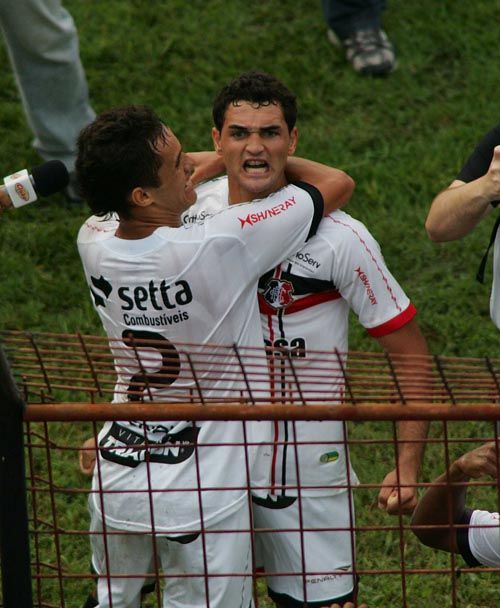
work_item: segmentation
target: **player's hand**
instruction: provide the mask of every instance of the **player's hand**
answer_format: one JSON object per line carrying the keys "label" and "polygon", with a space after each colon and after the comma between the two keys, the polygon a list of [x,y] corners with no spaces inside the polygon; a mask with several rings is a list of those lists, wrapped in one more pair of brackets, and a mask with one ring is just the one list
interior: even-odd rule
{"label": "player's hand", "polygon": [[464,454],[457,460],[453,463],[452,467],[459,470],[465,475],[470,478],[478,478],[485,475],[489,475],[493,477],[498,477],[498,457],[497,450],[494,440]]}
{"label": "player's hand", "polygon": [[[387,474],[382,483],[382,487],[379,493],[378,500],[378,506],[389,514],[393,515],[402,514],[412,514],[417,504],[418,500],[416,484],[416,478],[414,473],[400,468],[399,478],[400,488],[398,488],[398,478],[395,469]],[[408,484],[414,487],[402,487]]]}
{"label": "player's hand", "polygon": [[88,476],[92,476],[95,466],[96,460],[96,456],[97,442],[95,437],[91,437],[85,441],[79,451],[79,463],[80,469],[82,473]]}
{"label": "player's hand", "polygon": [[195,186],[204,181],[212,178],[225,172],[225,166],[219,154],[214,151],[203,151],[201,152],[189,152],[186,155],[193,164],[193,172],[191,176],[191,180],[194,186]]}
{"label": "player's hand", "polygon": [[494,148],[492,160],[486,175],[489,190],[490,190],[489,194],[492,200],[500,198],[500,145]]}
{"label": "player's hand", "polygon": [[10,199],[8,195],[4,190],[0,189],[0,216],[4,210],[12,206],[11,200]]}

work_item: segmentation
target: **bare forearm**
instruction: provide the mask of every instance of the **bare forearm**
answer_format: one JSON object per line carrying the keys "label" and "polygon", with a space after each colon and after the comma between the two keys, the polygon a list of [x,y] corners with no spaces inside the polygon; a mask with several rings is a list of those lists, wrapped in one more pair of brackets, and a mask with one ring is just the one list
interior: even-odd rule
{"label": "bare forearm", "polygon": [[326,216],[333,211],[345,205],[351,197],[355,187],[355,183],[353,179],[343,171],[310,160],[292,156],[288,160],[286,168],[286,176],[289,181],[303,181],[313,184],[321,193],[324,200],[325,210],[324,212]]}
{"label": "bare forearm", "polygon": [[[470,479],[453,463],[450,468],[449,475],[443,474],[434,481],[434,485],[428,488],[418,504],[412,519],[412,530],[422,543],[432,547],[453,552],[457,552],[456,537],[456,530],[449,525],[458,523],[464,513],[467,490],[465,483]],[[419,528],[419,526],[436,526],[438,527]]]}
{"label": "bare forearm", "polygon": [[225,166],[221,156],[214,151],[203,151],[199,152],[190,152],[188,155],[194,164],[194,171],[192,177],[193,184],[196,185],[202,182],[222,174],[225,172]]}
{"label": "bare forearm", "polygon": [[453,552],[457,552],[456,530],[449,525],[459,523],[465,509],[467,489],[467,482],[472,478],[478,478],[484,475],[491,475],[494,479],[498,477],[500,458],[500,442],[490,442],[464,454],[450,465],[448,474],[444,473],[435,480],[435,484],[428,489],[418,504],[413,517],[412,526],[441,526],[441,528],[418,529],[413,528],[414,532],[423,543],[433,547]]}
{"label": "bare forearm", "polygon": [[491,186],[487,174],[469,183],[455,182],[452,186],[438,194],[432,204],[425,225],[429,237],[436,242],[448,241],[460,238],[470,233],[482,219],[492,211],[491,203],[498,195]]}
{"label": "bare forearm", "polygon": [[400,421],[398,425],[398,459],[399,467],[404,469],[417,480],[421,467],[426,444],[425,441],[429,428],[429,421]]}

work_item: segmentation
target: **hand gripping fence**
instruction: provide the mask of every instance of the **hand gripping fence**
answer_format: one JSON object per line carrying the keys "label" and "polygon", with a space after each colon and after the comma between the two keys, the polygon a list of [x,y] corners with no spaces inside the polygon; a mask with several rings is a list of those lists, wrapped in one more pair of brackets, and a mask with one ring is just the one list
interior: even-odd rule
{"label": "hand gripping fence", "polygon": [[[495,438],[495,422],[500,419],[500,358],[398,357],[383,353],[302,351],[298,349],[241,349],[235,346],[172,344],[147,332],[133,331],[120,342],[98,336],[0,331],[0,352],[1,478],[0,532],[2,567],[3,603],[4,608],[79,608],[95,586],[95,573],[91,572],[89,540],[102,538],[105,589],[112,597],[112,582],[142,578],[148,592],[143,605],[159,606],[170,585],[189,583],[193,573],[173,573],[161,564],[163,539],[172,538],[157,517],[159,504],[173,495],[170,488],[157,489],[152,469],[159,463],[169,468],[190,458],[193,463],[193,486],[175,489],[180,497],[194,492],[201,515],[200,525],[172,543],[174,548],[197,537],[201,556],[198,577],[203,580],[209,608],[209,587],[220,578],[253,577],[255,605],[268,608],[263,575],[287,578],[298,571],[261,572],[254,558],[247,573],[235,565],[232,571],[214,572],[206,545],[219,537],[223,545],[233,530],[206,524],[205,499],[208,493],[228,490],[205,483],[206,462],[213,450],[241,448],[241,469],[244,483],[230,489],[246,493],[250,523],[238,531],[263,538],[268,532],[296,533],[301,556],[298,575],[305,600],[313,585],[327,578],[347,576],[360,580],[359,601],[374,605],[417,606],[425,594],[419,586],[436,585],[431,597],[438,603],[455,607],[494,605],[494,591],[489,589],[500,568],[482,568],[483,585],[473,584],[478,571],[464,565],[456,555],[436,554],[418,544],[410,531],[409,521],[401,515],[392,517],[375,508],[383,476],[397,466],[401,444],[426,444],[423,481],[413,485],[425,490],[457,455]],[[316,462],[318,470],[349,453],[360,479],[359,485],[348,466],[345,480],[337,480],[334,489],[350,492],[350,512],[355,501],[357,516],[341,526],[349,532],[353,565],[345,571],[331,571],[321,566],[310,569],[305,556],[309,533],[329,535],[341,524],[307,524],[301,503],[313,489],[327,494],[332,489],[323,481],[311,481],[308,471],[300,468],[298,455],[320,443],[322,447]],[[102,531],[89,530],[87,498],[94,500],[106,520],[106,510],[117,491],[105,489],[105,469],[111,461],[144,473],[152,559],[146,569],[109,575],[111,542],[127,532],[105,525]],[[280,530],[252,526],[250,489],[278,496],[291,489],[298,503],[297,521]],[[272,431],[267,446],[272,467],[270,486],[252,487],[249,454],[259,442],[252,430],[253,421],[267,421]],[[242,440],[223,436],[220,443],[200,440],[197,434],[203,421],[217,421],[221,425],[241,420]],[[98,435],[102,421],[111,425],[98,450],[92,442],[79,455],[97,457],[93,484],[78,471],[78,453],[83,441]],[[500,495],[498,480],[473,481],[470,492],[475,502],[485,500],[489,509],[498,511]],[[301,422],[337,422],[340,435],[335,440],[302,438]],[[400,439],[398,425],[407,421],[433,422],[428,439]],[[166,432],[164,421],[186,421],[180,434]],[[122,494],[132,502],[140,491],[125,487]],[[232,463],[217,462],[210,465],[222,471]],[[285,480],[285,456],[292,481]],[[406,487],[396,475],[398,488]],[[134,432],[147,427],[151,433]]]}

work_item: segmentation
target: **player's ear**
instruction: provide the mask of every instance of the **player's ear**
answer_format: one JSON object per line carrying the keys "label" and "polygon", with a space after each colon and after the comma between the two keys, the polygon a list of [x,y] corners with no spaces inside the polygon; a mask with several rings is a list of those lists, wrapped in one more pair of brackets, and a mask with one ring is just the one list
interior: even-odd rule
{"label": "player's ear", "polygon": [[288,151],[288,155],[293,155],[295,152],[297,146],[298,138],[298,132],[297,127],[293,127],[291,131],[290,132],[290,141]]}
{"label": "player's ear", "polygon": [[132,191],[130,195],[130,200],[132,205],[135,205],[141,207],[146,207],[152,204],[153,200],[150,192],[146,189],[139,187],[135,187]]}
{"label": "player's ear", "polygon": [[221,155],[222,151],[221,144],[221,135],[219,131],[216,127],[212,127],[212,138],[214,146],[214,148],[217,153],[217,154]]}

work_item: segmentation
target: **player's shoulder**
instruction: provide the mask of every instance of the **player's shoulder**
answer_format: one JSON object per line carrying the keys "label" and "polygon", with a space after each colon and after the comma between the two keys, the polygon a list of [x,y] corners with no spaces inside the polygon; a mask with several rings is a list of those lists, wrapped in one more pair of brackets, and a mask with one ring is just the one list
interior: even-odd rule
{"label": "player's shoulder", "polygon": [[227,176],[223,175],[203,182],[197,185],[195,189],[198,194],[198,196],[202,196],[210,194],[218,194],[222,192],[227,192],[228,184]]}
{"label": "player's shoulder", "polygon": [[93,215],[86,219],[80,228],[77,239],[78,244],[88,244],[108,239],[114,235],[118,227],[118,218],[115,214],[110,214],[104,217],[102,217]]}
{"label": "player's shoulder", "polygon": [[358,244],[362,241],[373,241],[375,240],[368,229],[363,223],[342,210],[336,210],[323,218],[317,230],[317,236],[327,241],[333,246]]}
{"label": "player's shoulder", "polygon": [[207,218],[228,206],[228,189],[227,176],[223,176],[201,183],[195,188],[197,195],[197,200],[182,216],[183,225],[187,226],[202,222]]}
{"label": "player's shoulder", "polygon": [[491,525],[500,525],[500,514],[497,512],[492,512],[484,510],[476,509],[472,511],[471,518],[471,524],[477,523],[480,521],[486,525],[489,521]]}

